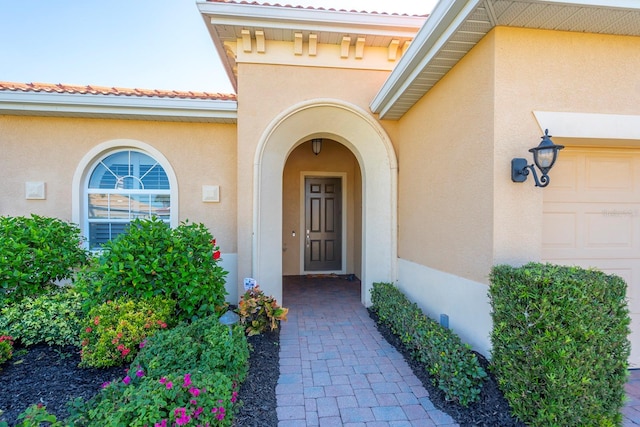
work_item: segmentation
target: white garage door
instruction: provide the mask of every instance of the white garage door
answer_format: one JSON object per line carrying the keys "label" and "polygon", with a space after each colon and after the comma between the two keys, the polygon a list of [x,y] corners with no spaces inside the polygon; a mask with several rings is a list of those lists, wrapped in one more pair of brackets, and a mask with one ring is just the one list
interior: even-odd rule
{"label": "white garage door", "polygon": [[635,368],[640,367],[640,150],[636,149],[565,149],[559,155],[559,159],[550,174],[551,182],[544,190],[543,243],[542,255],[543,261],[559,264],[595,267],[607,273],[621,276],[628,283],[627,294],[632,321],[630,338],[632,346],[630,365]]}

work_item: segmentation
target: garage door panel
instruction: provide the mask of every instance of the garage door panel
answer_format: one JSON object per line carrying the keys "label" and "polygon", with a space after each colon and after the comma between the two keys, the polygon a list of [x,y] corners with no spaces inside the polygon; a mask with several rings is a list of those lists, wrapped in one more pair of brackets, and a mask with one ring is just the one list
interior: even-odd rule
{"label": "garage door panel", "polygon": [[584,182],[586,191],[599,191],[603,190],[621,192],[633,192],[634,187],[632,177],[633,177],[634,159],[627,156],[610,156],[603,155],[596,157],[586,156],[585,161],[585,178]]}
{"label": "garage door panel", "polygon": [[634,249],[635,245],[636,253],[639,257],[640,255],[637,251],[639,246],[636,236],[637,221],[634,221],[633,215],[611,215],[602,210],[588,210],[585,214],[585,248],[604,249]]}
{"label": "garage door panel", "polygon": [[574,249],[578,247],[577,236],[577,230],[578,226],[577,222],[578,216],[575,212],[561,212],[556,211],[552,212],[546,212],[543,216],[543,226],[548,232],[547,238],[544,242],[545,247],[554,248]]}
{"label": "garage door panel", "polygon": [[635,213],[640,210],[640,205],[609,204],[561,203],[545,203],[543,215],[543,252],[547,258],[605,258],[609,257],[640,258],[640,216]]}
{"label": "garage door panel", "polygon": [[640,149],[574,149],[570,147],[563,151],[552,176],[552,182],[544,191],[542,254],[543,261],[558,264],[594,268],[622,277],[627,284],[627,296],[632,319],[631,331],[632,352],[629,362],[632,367],[640,367]]}
{"label": "garage door panel", "polygon": [[553,172],[553,187],[556,192],[571,193],[575,193],[578,189],[577,173],[579,165],[580,159],[576,157],[565,159],[563,156],[562,162],[558,162],[554,165]]}

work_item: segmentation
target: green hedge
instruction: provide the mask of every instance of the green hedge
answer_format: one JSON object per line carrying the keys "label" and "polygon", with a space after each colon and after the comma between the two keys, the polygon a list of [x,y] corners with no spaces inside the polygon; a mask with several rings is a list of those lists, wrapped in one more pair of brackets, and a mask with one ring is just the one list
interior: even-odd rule
{"label": "green hedge", "polygon": [[82,240],[78,226],[59,219],[33,215],[29,217],[0,217],[0,305],[18,302],[23,298],[29,296],[37,296],[56,285],[52,282],[71,278],[76,269],[88,262],[89,254],[82,246]]}
{"label": "green hedge", "polygon": [[372,299],[372,309],[378,316],[381,322],[389,326],[392,330],[414,354],[415,358],[426,365],[429,373],[434,377],[434,382],[445,394],[447,399],[457,401],[464,406],[478,400],[486,373],[480,365],[476,356],[467,345],[463,344],[458,336],[450,330],[442,326],[425,315],[416,304],[409,301],[405,295],[392,284],[388,283],[374,283],[371,293]]}
{"label": "green hedge", "polygon": [[625,398],[624,386],[627,376],[627,362],[631,346],[627,339],[630,321],[625,297],[626,285],[621,278],[592,270],[543,264],[531,263],[519,268],[504,265],[494,266],[491,275],[490,295],[494,328],[492,332],[493,356],[492,365],[500,385],[516,416],[530,426],[609,426],[621,424],[620,410]]}

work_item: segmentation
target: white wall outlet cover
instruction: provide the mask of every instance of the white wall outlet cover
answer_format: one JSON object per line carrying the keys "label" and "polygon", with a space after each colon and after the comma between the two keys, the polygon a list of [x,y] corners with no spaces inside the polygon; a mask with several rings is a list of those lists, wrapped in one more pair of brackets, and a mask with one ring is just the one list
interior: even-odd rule
{"label": "white wall outlet cover", "polygon": [[220,189],[218,185],[202,185],[202,202],[220,202]]}
{"label": "white wall outlet cover", "polygon": [[46,199],[45,182],[25,182],[25,198],[29,200],[42,200]]}

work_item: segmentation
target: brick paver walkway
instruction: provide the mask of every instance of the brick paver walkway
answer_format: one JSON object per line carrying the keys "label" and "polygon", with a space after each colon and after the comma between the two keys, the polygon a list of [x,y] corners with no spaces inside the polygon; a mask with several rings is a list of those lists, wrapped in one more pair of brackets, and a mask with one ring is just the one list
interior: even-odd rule
{"label": "brick paver walkway", "polygon": [[630,370],[630,377],[625,387],[627,395],[627,401],[625,405],[622,409],[622,413],[624,418],[623,427],[640,426],[640,369]]}
{"label": "brick paver walkway", "polygon": [[278,408],[279,427],[321,426],[373,427],[394,426],[458,426],[451,417],[433,406],[426,390],[399,353],[379,334],[365,307],[360,303],[360,284],[342,279],[330,279],[297,281],[285,277],[283,305],[289,308],[288,321],[281,323],[280,346],[280,378],[276,389]]}
{"label": "brick paver walkway", "polygon": [[[360,285],[359,281],[349,282],[342,278],[316,280],[285,277],[283,285],[283,305],[289,308],[288,321],[281,323],[280,346],[280,377],[276,390],[278,405],[277,410],[280,427],[317,426],[321,427],[344,426],[351,427],[458,426],[452,418],[432,405],[427,392],[401,356],[378,332],[366,309],[360,302]],[[640,370],[632,370],[626,387],[627,401],[622,410],[624,427],[640,427]]]}

